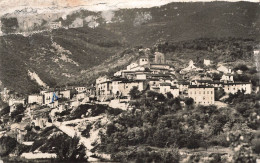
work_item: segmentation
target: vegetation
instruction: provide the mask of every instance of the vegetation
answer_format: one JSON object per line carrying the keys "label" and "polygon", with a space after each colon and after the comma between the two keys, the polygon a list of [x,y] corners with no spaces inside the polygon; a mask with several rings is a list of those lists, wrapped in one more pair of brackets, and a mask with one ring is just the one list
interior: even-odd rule
{"label": "vegetation", "polygon": [[49,140],[54,148],[55,152],[57,155],[58,160],[63,161],[82,161],[86,160],[86,150],[84,146],[79,144],[79,138],[75,136],[73,138],[69,138],[63,134],[53,137]]}
{"label": "vegetation", "polygon": [[[259,43],[259,33],[255,27],[259,26],[259,22],[254,20],[259,14],[259,6],[254,3],[238,2],[234,5],[226,2],[214,2],[212,3],[174,3],[163,6],[146,9],[131,9],[114,11],[113,23],[106,23],[101,13],[96,13],[88,11],[81,11],[73,13],[65,20],[59,19],[63,25],[68,26],[77,18],[84,18],[91,15],[97,16],[98,27],[94,29],[88,27],[88,23],[84,21],[84,27],[80,28],[66,29],[57,29],[50,32],[45,32],[25,37],[21,35],[5,35],[0,37],[0,64],[1,74],[0,79],[5,87],[9,88],[21,93],[25,93],[38,92],[40,88],[35,81],[31,80],[28,74],[28,70],[32,71],[37,73],[41,79],[51,87],[72,84],[77,85],[81,85],[93,83],[94,79],[101,74],[111,74],[121,68],[123,68],[130,62],[135,60],[133,56],[137,56],[138,48],[145,47],[150,47],[154,51],[153,45],[158,45],[158,50],[166,53],[168,59],[172,60],[177,70],[187,63],[191,59],[196,63],[202,65],[204,57],[219,62],[227,62],[236,67],[249,72],[252,66],[253,56],[253,47]],[[17,19],[12,17],[10,18],[4,16],[1,20],[2,24],[2,30],[9,32],[23,30],[17,23]],[[78,65],[60,59],[61,53],[77,63]],[[43,20],[43,27],[36,26],[36,29],[46,27],[47,21]],[[245,66],[233,64],[235,62],[243,62]],[[204,15],[208,15],[203,19],[199,18]],[[135,22],[140,19],[142,21],[137,24]],[[145,20],[146,15],[151,19]],[[254,26],[249,22],[255,22]],[[58,45],[53,44],[52,40]],[[115,20],[124,20],[119,22]],[[241,29],[241,24],[244,25]]]}
{"label": "vegetation", "polygon": [[11,113],[11,119],[15,120],[13,121],[16,122],[21,122],[23,115],[24,117],[24,112],[26,108],[21,104],[19,104],[15,107],[17,108],[12,112]]}
{"label": "vegetation", "polygon": [[130,90],[129,94],[131,98],[132,99],[136,99],[140,98],[141,92],[137,89],[139,88],[135,86]]}
{"label": "vegetation", "polygon": [[[206,150],[215,146],[219,146],[223,148],[231,148],[235,147],[240,143],[246,143],[250,146],[253,132],[259,125],[259,120],[253,116],[256,110],[254,109],[247,114],[243,111],[236,111],[239,110],[236,105],[227,108],[218,108],[214,105],[208,106],[194,106],[190,109],[181,109],[179,98],[167,98],[159,100],[153,97],[158,94],[152,92],[148,92],[143,94],[141,98],[132,103],[133,107],[133,110],[123,112],[117,116],[111,116],[111,123],[107,125],[106,132],[100,132],[101,144],[98,149],[111,154],[115,161],[136,161],[140,159],[143,162],[150,162],[147,160],[159,161],[157,160],[163,161],[161,152],[152,153],[160,149],[171,149],[172,146],[174,150],[182,148],[194,149],[201,148]],[[185,99],[186,107],[190,108],[194,102],[190,99]],[[235,134],[231,140],[226,140],[228,132]],[[238,159],[247,159],[239,152],[235,157]],[[241,142],[238,141],[237,136],[248,137]],[[258,95],[251,95],[250,99],[256,99]],[[133,148],[140,149],[140,152],[133,152]],[[237,105],[243,105],[243,101],[239,101]],[[238,101],[240,97],[236,97],[232,99]],[[213,156],[215,160],[218,160],[217,156]],[[243,150],[247,151],[250,149],[246,148]],[[258,103],[255,100],[254,104]]]}
{"label": "vegetation", "polygon": [[88,113],[88,116],[95,116],[99,115],[103,113],[105,113],[105,112],[107,108],[106,106],[97,104],[98,105],[83,104],[79,106],[78,107],[78,108],[73,111],[70,115],[65,118],[68,120],[70,120],[80,118],[83,116],[86,116],[86,113]]}
{"label": "vegetation", "polygon": [[1,157],[6,156],[8,156],[12,151],[13,153],[13,151],[18,143],[17,143],[16,139],[13,138],[8,136],[4,136],[0,138],[0,155]]}

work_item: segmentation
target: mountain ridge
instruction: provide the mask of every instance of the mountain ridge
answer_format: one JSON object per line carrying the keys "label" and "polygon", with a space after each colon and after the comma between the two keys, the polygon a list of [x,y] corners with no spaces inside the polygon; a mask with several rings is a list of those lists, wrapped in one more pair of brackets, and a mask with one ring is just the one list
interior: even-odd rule
{"label": "mountain ridge", "polygon": [[[18,19],[16,23],[14,16],[10,22],[8,17],[1,17],[2,28],[7,35],[1,36],[0,53],[1,70],[0,81],[7,87],[22,92],[28,93],[39,90],[39,86],[28,77],[28,70],[36,73],[48,86],[59,86],[66,85],[70,83],[77,83],[83,85],[89,83],[95,75],[114,71],[134,60],[134,57],[138,57],[138,46],[149,47],[167,42],[178,42],[203,38],[214,38],[218,39],[233,38],[249,39],[255,40],[248,45],[252,47],[259,41],[260,35],[260,6],[254,3],[244,2],[231,3],[227,2],[208,2],[206,3],[198,2],[196,3],[172,3],[159,7],[136,9],[123,9],[115,11],[101,12],[94,12],[83,10],[74,13],[70,15],[65,19],[56,15],[49,22],[41,23],[46,19],[42,19],[40,25],[32,26],[38,30],[46,28],[48,30],[42,32],[26,36],[12,34],[8,34],[10,32],[21,32]],[[47,26],[52,22],[61,23],[60,27],[51,29]],[[106,67],[105,63],[111,67]],[[125,60],[121,64],[121,60]],[[7,24],[2,24],[6,21]],[[129,53],[126,52],[128,48]]]}

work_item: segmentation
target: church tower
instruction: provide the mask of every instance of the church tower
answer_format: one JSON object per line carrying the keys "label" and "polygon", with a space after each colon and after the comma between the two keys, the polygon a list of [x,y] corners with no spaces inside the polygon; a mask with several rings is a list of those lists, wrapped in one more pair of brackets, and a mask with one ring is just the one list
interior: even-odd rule
{"label": "church tower", "polygon": [[163,53],[159,52],[155,52],[155,63],[158,64],[165,64],[166,63],[165,56]]}

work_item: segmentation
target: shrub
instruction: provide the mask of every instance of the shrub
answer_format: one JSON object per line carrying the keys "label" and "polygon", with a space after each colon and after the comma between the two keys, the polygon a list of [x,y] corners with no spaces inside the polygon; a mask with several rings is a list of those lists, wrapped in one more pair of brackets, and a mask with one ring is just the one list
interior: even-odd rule
{"label": "shrub", "polygon": [[18,142],[17,143],[16,139],[13,138],[8,136],[3,136],[5,137],[1,137],[0,140],[0,155],[1,157],[9,155],[14,149],[17,146]]}

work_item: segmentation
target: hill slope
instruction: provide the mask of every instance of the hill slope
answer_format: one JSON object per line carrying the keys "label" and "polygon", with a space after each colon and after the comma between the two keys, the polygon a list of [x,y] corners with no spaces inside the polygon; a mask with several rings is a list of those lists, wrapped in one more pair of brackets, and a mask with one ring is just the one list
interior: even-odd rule
{"label": "hill slope", "polygon": [[[1,18],[2,30],[6,35],[0,37],[0,79],[5,87],[11,88],[19,92],[28,93],[39,89],[37,83],[29,78],[28,71],[35,72],[48,86],[63,85],[70,83],[85,84],[98,73],[107,72],[111,69],[117,69],[132,61],[137,54],[134,47],[138,46],[151,47],[155,44],[166,42],[174,42],[204,38],[215,38],[220,39],[230,37],[256,40],[248,46],[253,46],[260,38],[260,7],[257,3],[241,2],[234,3],[224,2],[211,2],[209,3],[172,3],[164,6],[158,7],[138,9],[124,9],[116,11],[94,12],[83,10],[67,15],[65,19],[56,14],[51,15],[53,19],[47,19],[43,16],[36,19],[26,19],[11,13],[5,15]],[[49,24],[52,22],[60,22],[62,26],[67,28],[62,28],[51,30]],[[46,31],[26,36],[10,33],[23,32],[32,32],[39,30],[46,30]],[[31,26],[27,28],[20,22],[29,21]],[[128,53],[126,49],[132,49]]]}

